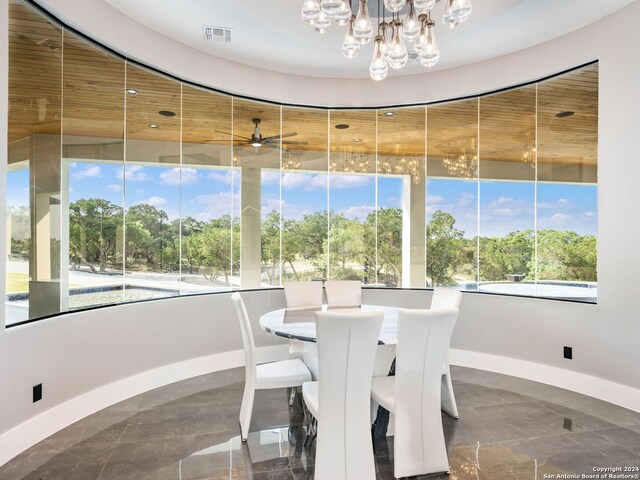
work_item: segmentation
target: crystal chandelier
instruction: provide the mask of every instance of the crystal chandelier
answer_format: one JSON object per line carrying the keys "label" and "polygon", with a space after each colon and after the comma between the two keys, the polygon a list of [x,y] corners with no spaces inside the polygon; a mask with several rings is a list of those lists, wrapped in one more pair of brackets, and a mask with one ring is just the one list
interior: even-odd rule
{"label": "crystal chandelier", "polygon": [[464,149],[458,152],[450,153],[446,153],[442,161],[443,165],[447,170],[450,175],[468,179],[477,177],[478,173],[478,154],[477,149],[474,144],[470,150]]}
{"label": "crystal chandelier", "polygon": [[286,170],[300,170],[301,166],[301,161],[300,154],[294,154],[289,151],[284,151],[283,154],[282,164],[282,168]]}
{"label": "crystal chandelier", "polygon": [[[374,51],[369,71],[372,79],[379,81],[385,79],[390,69],[402,69],[410,59],[407,44],[412,45],[415,56],[424,67],[434,67],[441,56],[434,33],[435,22],[431,17],[431,11],[440,0],[384,0],[383,8],[378,0],[377,17],[379,21],[376,35],[369,11],[369,3],[376,0],[353,0],[358,2],[357,14],[353,14],[351,0],[304,0],[302,11],[302,18],[322,35],[334,24],[347,27],[342,47],[342,54],[349,59],[355,58],[361,47],[373,41]],[[442,18],[443,24],[449,28],[454,28],[468,19],[472,11],[471,0],[443,0],[447,5]],[[390,22],[386,21],[386,10],[391,14]]]}
{"label": "crystal chandelier", "polygon": [[342,163],[343,164],[339,166],[336,160],[332,159],[329,166],[329,170],[332,172],[357,173],[365,173],[369,171],[370,165],[369,154],[352,151],[350,152],[345,152]]}
{"label": "crystal chandelier", "polygon": [[536,147],[532,144],[527,144],[523,152],[521,159],[522,162],[531,164],[532,168],[536,168]]}
{"label": "crystal chandelier", "polygon": [[417,158],[410,158],[407,160],[404,156],[394,161],[390,157],[386,157],[379,162],[378,167],[378,172],[384,174],[409,175],[415,184],[419,184],[422,178],[421,171],[421,161]]}

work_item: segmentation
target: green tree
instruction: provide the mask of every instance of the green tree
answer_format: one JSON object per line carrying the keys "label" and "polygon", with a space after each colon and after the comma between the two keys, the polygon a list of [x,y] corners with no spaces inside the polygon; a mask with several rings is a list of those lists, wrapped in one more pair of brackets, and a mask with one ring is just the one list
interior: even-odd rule
{"label": "green tree", "polygon": [[267,276],[268,284],[273,285],[278,283],[277,273],[280,265],[280,239],[281,217],[277,211],[273,210],[261,221],[261,257],[262,265]]}
{"label": "green tree", "polygon": [[482,280],[495,281],[502,281],[506,279],[505,275],[514,274],[522,274],[528,279],[533,279],[535,275],[533,271],[534,249],[534,235],[532,231],[512,232],[504,237],[486,238],[480,238],[480,275]]}
{"label": "green tree", "polygon": [[98,263],[100,272],[105,272],[108,261],[115,255],[119,228],[121,231],[122,213],[122,208],[106,200],[91,198],[89,199],[81,199],[69,205],[69,227],[70,231],[69,248],[70,261],[76,265],[85,264],[95,271],[94,263]]}
{"label": "green tree", "polygon": [[401,283],[402,273],[402,230],[403,218],[401,209],[391,208],[381,208],[376,212],[370,213],[363,224],[364,252],[364,260],[369,267],[367,273],[367,282],[380,282],[392,286],[397,286]]}
{"label": "green tree", "polygon": [[543,230],[538,232],[538,278],[550,280],[566,280],[597,281],[597,244],[595,236],[587,235],[583,236],[571,231]]}
{"label": "green tree", "polygon": [[427,269],[427,276],[430,281],[430,286],[447,286],[456,284],[454,277],[460,270],[462,265],[473,256],[473,251],[463,237],[465,232],[455,227],[455,218],[449,213],[439,210],[433,214],[426,228]]}

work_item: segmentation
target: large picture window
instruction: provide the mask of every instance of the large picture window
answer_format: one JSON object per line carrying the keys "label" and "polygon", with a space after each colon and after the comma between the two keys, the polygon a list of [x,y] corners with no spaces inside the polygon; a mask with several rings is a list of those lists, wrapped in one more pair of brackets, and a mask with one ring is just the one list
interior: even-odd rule
{"label": "large picture window", "polygon": [[427,288],[443,286],[469,291],[597,302],[597,179],[598,63],[594,63],[538,82],[462,100],[398,108],[356,109],[289,106],[237,97],[179,80],[119,56],[78,35],[19,0],[9,0],[9,96],[7,185],[6,326],[83,308],[190,294],[277,287],[294,280],[352,279],[372,288]]}

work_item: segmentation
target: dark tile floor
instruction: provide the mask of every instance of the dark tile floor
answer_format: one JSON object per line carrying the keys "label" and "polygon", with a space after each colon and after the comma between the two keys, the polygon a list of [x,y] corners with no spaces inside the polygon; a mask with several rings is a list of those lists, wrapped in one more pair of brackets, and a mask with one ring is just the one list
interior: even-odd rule
{"label": "dark tile floor", "polygon": [[[250,438],[246,445],[239,441],[238,415],[243,386],[243,369],[235,369],[198,377],[154,390],[122,402],[88,417],[44,440],[0,468],[0,480],[126,480],[301,479],[313,478],[314,446],[304,444],[303,415],[299,404],[289,409],[287,390],[257,391]],[[575,393],[522,379],[466,368],[454,368],[452,374],[461,417],[457,421],[443,415],[452,475],[430,476],[430,480],[482,480],[563,478],[557,474],[593,474],[596,467],[640,467],[640,414]],[[393,439],[382,437],[374,440],[378,479],[393,479]],[[633,470],[627,478],[640,478]]]}

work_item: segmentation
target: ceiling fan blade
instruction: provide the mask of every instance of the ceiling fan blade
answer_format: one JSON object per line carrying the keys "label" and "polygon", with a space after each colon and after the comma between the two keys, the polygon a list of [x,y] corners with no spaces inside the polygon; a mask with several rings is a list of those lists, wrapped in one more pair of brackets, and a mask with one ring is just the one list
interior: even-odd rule
{"label": "ceiling fan blade", "polygon": [[275,135],[264,138],[262,139],[265,141],[282,138],[297,136],[298,134],[295,132],[290,132],[280,135]]}
{"label": "ceiling fan blade", "polygon": [[238,137],[246,140],[250,140],[250,137],[246,137],[234,134],[229,133],[231,132],[226,132],[215,130],[214,131],[214,132],[221,133],[226,135]]}

